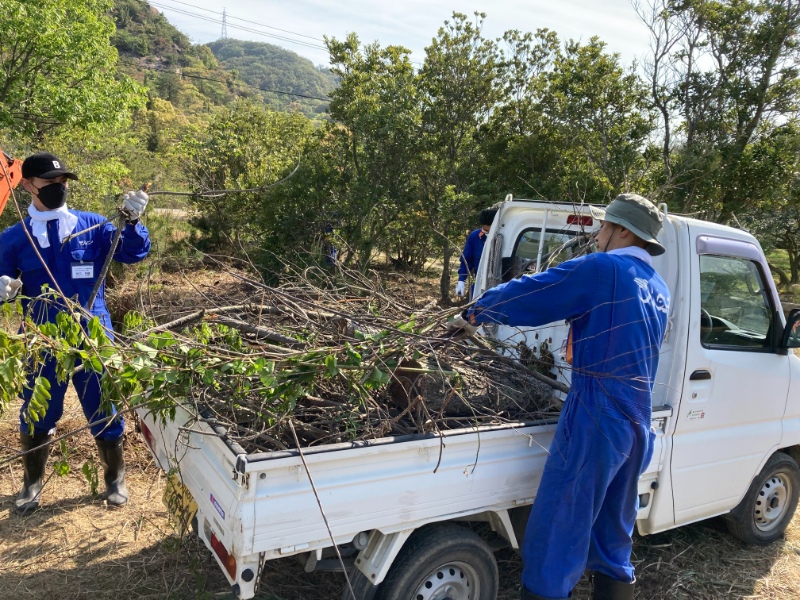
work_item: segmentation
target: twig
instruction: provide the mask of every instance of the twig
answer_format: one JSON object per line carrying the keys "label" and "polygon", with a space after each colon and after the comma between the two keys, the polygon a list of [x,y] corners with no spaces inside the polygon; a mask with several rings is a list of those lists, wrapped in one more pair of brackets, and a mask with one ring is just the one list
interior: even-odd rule
{"label": "twig", "polygon": [[337,544],[335,540],[325,513],[317,490],[303,453],[301,446],[291,419],[288,422],[293,435],[298,452],[304,467],[314,494],[331,541],[345,576],[346,581],[353,600],[357,600],[352,585]]}

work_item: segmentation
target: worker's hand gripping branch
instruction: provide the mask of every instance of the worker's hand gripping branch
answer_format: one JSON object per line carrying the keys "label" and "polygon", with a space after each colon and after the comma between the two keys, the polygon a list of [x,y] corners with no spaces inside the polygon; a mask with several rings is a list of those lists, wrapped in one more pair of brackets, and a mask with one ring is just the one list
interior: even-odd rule
{"label": "worker's hand gripping branch", "polygon": [[126,211],[126,216],[129,222],[137,221],[144,212],[149,201],[149,197],[147,193],[142,190],[137,191],[128,191],[123,197],[123,210]]}
{"label": "worker's hand gripping branch", "polygon": [[14,298],[22,286],[22,281],[6,276],[0,276],[0,302],[5,302]]}
{"label": "worker's hand gripping branch", "polygon": [[462,297],[465,295],[466,285],[466,281],[461,280],[463,281],[458,281],[457,285],[455,289],[455,294],[460,297]]}
{"label": "worker's hand gripping branch", "polygon": [[480,326],[473,325],[461,315],[458,315],[453,321],[448,324],[447,329],[446,337],[454,340],[458,340],[468,338],[476,334],[476,333]]}

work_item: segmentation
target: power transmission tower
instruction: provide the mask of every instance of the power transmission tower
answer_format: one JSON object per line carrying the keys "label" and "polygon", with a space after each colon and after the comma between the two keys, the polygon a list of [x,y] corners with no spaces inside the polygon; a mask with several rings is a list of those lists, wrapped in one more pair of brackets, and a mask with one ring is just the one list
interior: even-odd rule
{"label": "power transmission tower", "polygon": [[226,10],[224,7],[223,11],[222,24],[221,35],[221,39],[227,39],[227,25]]}

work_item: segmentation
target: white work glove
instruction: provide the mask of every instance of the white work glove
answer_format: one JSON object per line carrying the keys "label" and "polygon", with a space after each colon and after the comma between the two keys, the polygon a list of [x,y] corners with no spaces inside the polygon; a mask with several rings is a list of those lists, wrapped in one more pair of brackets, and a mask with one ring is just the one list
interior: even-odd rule
{"label": "white work glove", "polygon": [[448,323],[446,337],[456,340],[464,339],[470,337],[476,333],[480,326],[470,324],[463,316],[459,315],[452,322]]}
{"label": "white work glove", "polygon": [[466,282],[462,280],[458,282],[456,287],[455,290],[455,294],[460,297],[463,297],[465,294]]}
{"label": "white work glove", "polygon": [[17,294],[22,285],[21,281],[17,279],[13,279],[8,276],[0,276],[0,302],[4,302],[13,299]]}
{"label": "white work glove", "polygon": [[140,191],[128,191],[123,197],[123,208],[129,211],[131,215],[131,220],[138,220],[143,213],[149,201],[149,196],[144,191],[138,190]]}

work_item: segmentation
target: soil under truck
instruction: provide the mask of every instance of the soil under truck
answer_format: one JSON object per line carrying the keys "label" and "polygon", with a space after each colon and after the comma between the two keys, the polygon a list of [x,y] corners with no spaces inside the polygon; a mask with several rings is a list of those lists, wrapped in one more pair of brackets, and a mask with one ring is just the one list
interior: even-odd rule
{"label": "soil under truck", "polygon": [[[664,228],[659,237],[667,252],[654,258],[654,266],[670,287],[671,303],[653,399],[652,426],[657,435],[654,457],[639,481],[638,533],[647,535],[724,514],[732,534],[751,544],[766,544],[782,536],[795,511],[800,490],[800,360],[792,350],[800,345],[800,310],[785,315],[759,241],[745,231],[668,213],[663,204]],[[432,433],[307,448],[303,454],[358,600],[493,600],[498,590],[498,571],[492,549],[469,522],[484,522],[484,529],[516,550],[520,547],[526,521],[537,490],[557,420],[445,431],[443,440]],[[264,561],[296,555],[307,571],[341,569],[301,457],[293,450],[248,454],[218,426],[194,421],[188,411],[179,407],[175,419],[166,423],[140,408],[142,434],[159,465],[167,471],[178,468],[182,484],[175,512],[193,511],[192,525],[218,562],[238,598],[253,598]],[[603,207],[508,198],[502,204],[491,228],[476,279],[476,294],[513,277],[568,259],[580,236],[598,227]],[[537,328],[489,327],[483,332],[540,356],[545,351],[553,355],[553,377],[569,384],[563,349],[569,327],[563,322]],[[195,433],[179,430],[191,421]]]}

